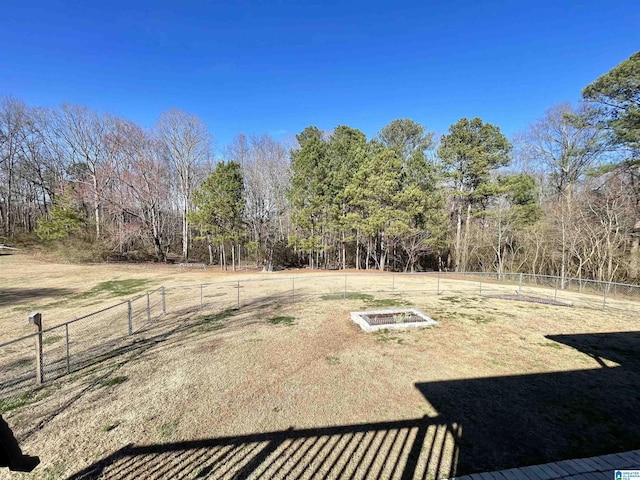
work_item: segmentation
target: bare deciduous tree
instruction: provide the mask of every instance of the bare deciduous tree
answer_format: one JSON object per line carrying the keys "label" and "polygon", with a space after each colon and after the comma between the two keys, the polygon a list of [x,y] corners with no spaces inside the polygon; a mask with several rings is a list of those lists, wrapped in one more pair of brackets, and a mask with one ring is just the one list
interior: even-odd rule
{"label": "bare deciduous tree", "polygon": [[59,110],[54,112],[52,119],[56,135],[63,145],[64,153],[68,158],[67,162],[73,169],[74,174],[72,180],[83,186],[83,191],[92,207],[95,223],[96,239],[101,236],[102,219],[101,210],[105,191],[113,174],[113,166],[110,162],[109,153],[106,143],[107,137],[113,134],[114,122],[112,117],[90,110],[86,106],[65,104]]}
{"label": "bare deciduous tree", "polygon": [[270,136],[266,135],[252,137],[249,144],[243,135],[238,136],[229,150],[229,159],[237,162],[242,166],[246,202],[245,213],[245,219],[250,237],[256,251],[256,260],[258,264],[269,264],[273,262],[273,247],[276,242],[286,240],[288,236],[288,205],[286,194],[289,184],[288,155],[287,150]]}
{"label": "bare deciduous tree", "polygon": [[164,147],[164,151],[176,175],[182,216],[182,257],[187,260],[189,252],[189,227],[188,214],[191,209],[191,202],[192,192],[199,182],[198,174],[201,170],[201,166],[209,160],[211,153],[211,137],[205,124],[198,116],[191,115],[179,110],[174,109],[162,114],[156,126],[156,132],[157,138]]}
{"label": "bare deciduous tree", "polygon": [[110,146],[116,160],[117,168],[116,180],[110,202],[119,224],[115,237],[120,244],[139,239],[152,244],[156,258],[160,261],[166,260],[166,226],[168,214],[167,201],[167,192],[169,188],[169,174],[166,162],[162,157],[159,147],[152,137],[138,126],[129,121],[118,119],[116,133]]}

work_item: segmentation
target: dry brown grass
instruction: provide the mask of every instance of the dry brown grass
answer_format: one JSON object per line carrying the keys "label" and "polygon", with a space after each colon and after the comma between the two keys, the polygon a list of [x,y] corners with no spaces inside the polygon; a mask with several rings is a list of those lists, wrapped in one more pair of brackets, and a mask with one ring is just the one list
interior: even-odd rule
{"label": "dry brown grass", "polygon": [[[513,302],[457,293],[462,282],[441,283],[442,295],[435,295],[435,281],[408,277],[394,280],[393,291],[389,288],[390,276],[376,275],[348,278],[348,290],[415,305],[440,322],[440,327],[402,332],[363,333],[349,318],[349,312],[366,308],[367,300],[321,300],[317,293],[344,291],[344,278],[303,275],[295,279],[296,297],[292,297],[289,280],[243,284],[241,291],[243,308],[215,317],[214,311],[170,313],[162,322],[135,339],[138,347],[48,385],[49,396],[5,415],[27,453],[40,455],[43,463],[28,478],[65,478],[108,457],[103,477],[136,478],[146,471],[150,478],[193,478],[199,473],[216,478],[246,473],[240,469],[274,445],[251,473],[269,478],[317,476],[362,478],[379,474],[386,478],[400,478],[409,467],[417,479],[566,458],[572,455],[606,453],[615,449],[640,448],[628,434],[640,420],[618,419],[619,410],[606,406],[607,388],[624,381],[613,397],[621,408],[638,407],[639,352],[616,335],[610,354],[595,355],[577,340],[638,330],[628,312],[620,313]],[[181,271],[169,266],[88,266],[40,264],[18,256],[0,258],[3,284],[16,288],[64,288],[80,293],[107,279],[145,278],[153,285],[285,276],[292,273],[223,275],[210,271]],[[42,308],[46,318],[71,315],[97,306],[79,301],[47,309],[46,304],[59,301],[59,296],[46,294],[36,300],[25,298],[0,305],[0,321],[6,332],[21,333],[22,327],[10,324],[26,317],[15,308]],[[575,430],[560,419],[574,409],[593,410],[595,432],[585,432],[583,422],[575,420]],[[219,308],[233,306],[236,290],[225,290]],[[270,323],[267,319],[279,316],[295,317],[293,325]],[[424,437],[416,453],[409,451],[424,425]],[[542,428],[550,436],[539,438],[540,449],[531,442]],[[152,445],[150,452],[135,454],[135,446]],[[555,384],[565,390],[549,394]],[[636,341],[638,332],[626,334]],[[601,434],[601,444],[592,441]]]}
{"label": "dry brown grass", "polygon": [[147,282],[140,291],[147,291],[164,284],[172,284],[212,282],[224,279],[241,279],[255,277],[254,272],[220,272],[217,268],[202,269],[181,269],[177,265],[161,264],[102,264],[86,265],[63,263],[56,263],[37,259],[23,254],[0,255],[0,342],[30,333],[34,330],[28,326],[27,317],[29,311],[39,310],[44,313],[45,328],[92,312],[128,298],[115,296],[104,292],[93,295],[86,295],[103,282],[137,279]]}

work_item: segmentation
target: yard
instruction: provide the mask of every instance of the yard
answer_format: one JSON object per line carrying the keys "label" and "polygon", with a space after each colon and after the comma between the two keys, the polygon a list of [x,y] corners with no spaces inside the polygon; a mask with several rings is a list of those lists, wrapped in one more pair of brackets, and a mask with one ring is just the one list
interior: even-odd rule
{"label": "yard", "polygon": [[[562,307],[489,298],[455,288],[462,280],[442,282],[436,295],[435,279],[396,278],[374,274],[328,280],[310,273],[228,273],[177,269],[171,266],[53,265],[16,255],[0,257],[1,280],[0,315],[3,340],[30,332],[25,313],[37,307],[52,325],[147,289],[190,282],[239,281],[237,290],[205,290],[213,303],[207,308],[176,308],[178,296],[168,297],[168,314],[144,332],[127,338],[124,344],[100,362],[59,379],[9,405],[5,400],[3,414],[27,454],[40,455],[42,464],[25,478],[304,478],[437,478],[640,448],[640,415],[640,333],[637,314],[578,307]],[[350,320],[349,312],[394,305],[415,306],[441,323],[438,327],[406,331],[365,333]]]}

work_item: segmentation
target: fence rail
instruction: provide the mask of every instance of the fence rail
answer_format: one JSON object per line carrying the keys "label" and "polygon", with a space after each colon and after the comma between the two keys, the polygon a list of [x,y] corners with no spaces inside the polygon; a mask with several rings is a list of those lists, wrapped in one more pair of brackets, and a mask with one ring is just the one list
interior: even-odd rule
{"label": "fence rail", "polygon": [[588,308],[640,312],[640,289],[640,285],[636,285],[532,274],[483,272],[445,273],[363,273],[304,274],[263,278],[165,286],[97,311],[13,340],[0,343],[0,399],[19,394],[36,386],[39,379],[44,384],[113,356],[157,324],[167,313],[178,316],[200,311],[220,311],[248,306],[262,302],[296,303],[320,297],[338,299],[350,297],[350,293],[433,295],[457,293],[504,297],[508,295],[533,298]]}

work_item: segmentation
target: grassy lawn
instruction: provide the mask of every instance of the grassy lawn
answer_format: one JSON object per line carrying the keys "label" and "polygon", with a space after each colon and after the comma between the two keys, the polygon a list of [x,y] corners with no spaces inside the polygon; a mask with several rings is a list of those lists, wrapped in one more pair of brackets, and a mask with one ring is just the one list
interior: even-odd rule
{"label": "grassy lawn", "polygon": [[[431,285],[395,282],[396,294],[378,293],[381,275],[349,280],[347,300],[311,275],[295,280],[296,302],[291,304],[287,287],[276,282],[243,284],[241,308],[231,305],[238,290],[209,290],[212,300],[229,299],[228,305],[209,311],[176,309],[121,353],[55,382],[55,390],[3,403],[3,412],[26,453],[40,455],[42,463],[28,478],[66,478],[90,468],[77,478],[136,477],[136,471],[155,472],[150,478],[233,478],[305,478],[322,477],[333,478],[437,478],[639,448],[640,334],[630,314],[516,302],[456,293],[450,287],[440,296],[433,294]],[[350,320],[349,311],[388,306],[415,306],[440,322],[439,327],[416,330],[364,333]],[[205,273],[127,266],[116,280],[141,278],[144,288],[207,277]],[[70,270],[68,282],[60,277],[57,285],[73,290],[74,295],[83,293]],[[110,279],[89,271],[85,289],[90,290]],[[15,307],[0,304],[3,315]]]}

